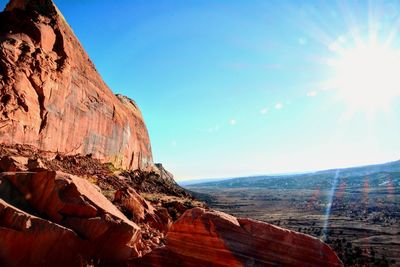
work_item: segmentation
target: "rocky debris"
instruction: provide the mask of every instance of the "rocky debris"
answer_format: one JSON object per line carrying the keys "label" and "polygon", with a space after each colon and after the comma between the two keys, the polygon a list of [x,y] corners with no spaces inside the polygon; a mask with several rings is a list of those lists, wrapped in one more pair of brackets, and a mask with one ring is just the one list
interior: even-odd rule
{"label": "rocky debris", "polygon": [[122,188],[116,191],[114,198],[114,204],[119,204],[122,210],[123,210],[130,215],[131,220],[136,222],[140,222],[144,221],[146,216],[150,214],[154,214],[154,210],[149,203],[145,200],[131,188]]}
{"label": "rocky debris", "polygon": [[28,161],[27,168],[30,170],[35,171],[39,171],[46,170],[46,166],[39,157],[34,159],[29,159]]}
{"label": "rocky debris", "polygon": [[[44,220],[62,225],[89,243],[85,245],[85,250],[78,256],[85,262],[99,262],[103,264],[107,262],[117,263],[121,260],[106,257],[110,254],[114,256],[125,251],[121,258],[142,256],[156,248],[164,246],[165,235],[172,223],[172,215],[176,220],[176,212],[171,208],[179,197],[174,197],[174,200],[169,200],[156,201],[157,205],[153,205],[132,188],[133,181],[119,175],[120,171],[114,168],[112,164],[103,163],[89,156],[69,156],[53,153],[49,154],[30,146],[18,145],[13,146],[0,144],[0,198],[29,214],[40,217]],[[123,230],[119,235],[126,234],[124,243],[113,231],[105,229],[116,219],[119,224],[138,225],[140,233],[134,242],[128,242],[130,229]],[[97,245],[107,243],[112,249]],[[101,241],[109,238],[111,241],[105,242]],[[157,186],[163,187],[163,183],[158,183]],[[168,192],[167,188],[158,191]],[[110,253],[114,250],[118,250],[118,253]],[[86,196],[97,196],[91,199]],[[188,197],[181,201],[189,201]],[[99,236],[103,232],[108,235]],[[108,214],[115,214],[111,218]],[[169,198],[167,194],[162,196]],[[112,234],[112,238],[106,236]],[[103,196],[107,196],[108,200]]]}
{"label": "rocky debris", "polygon": [[139,224],[139,225],[141,229],[142,237],[141,239],[136,246],[140,254],[140,256],[143,256],[155,249],[162,247],[165,245],[165,232],[162,232],[156,229],[151,227],[149,224],[143,223],[144,224]]}
{"label": "rocky debris", "polygon": [[18,156],[5,156],[0,158],[0,170],[17,171],[17,170],[24,171],[22,170],[27,170],[26,166],[28,165],[28,159],[24,157]]}
{"label": "rocky debris", "polygon": [[132,185],[135,190],[139,192],[150,193],[158,193],[170,195],[180,197],[192,197],[186,190],[181,187],[173,179],[165,179],[165,176],[161,176],[162,172],[157,171],[147,172],[140,171],[125,171],[121,172],[121,176],[126,178],[127,180],[132,182]]}
{"label": "rocky debris", "polygon": [[168,172],[163,166],[161,163],[156,163],[155,166],[158,170],[160,177],[160,178],[168,181],[172,183],[175,183],[174,177],[172,173]]}
{"label": "rocky debris", "polygon": [[[117,169],[112,163],[102,163],[91,155],[67,155],[63,153],[56,153],[43,151],[29,145],[12,145],[0,144],[0,171],[23,171],[28,170],[35,171],[37,168],[64,172],[85,178],[98,186],[110,201],[114,201],[114,195],[117,190],[130,187],[139,193],[144,193],[149,192],[154,193],[159,192],[165,195],[177,196],[190,199],[191,197],[189,193],[174,182],[172,183],[161,178],[156,172],[139,170],[132,171],[128,171]],[[14,161],[15,168],[10,169],[7,165]],[[15,162],[15,160],[24,162]]]}
{"label": "rocky debris", "polygon": [[166,238],[166,246],[153,251],[142,258],[133,260],[131,265],[150,266],[342,266],[341,262],[331,248],[316,238],[264,223],[247,219],[239,219],[221,212],[195,208],[188,211],[177,221],[173,224]]}
{"label": "rocky debris", "polygon": [[170,216],[165,216],[165,212],[161,209],[158,210],[156,209],[133,189],[128,187],[116,191],[114,199],[114,204],[118,206],[127,216],[129,218],[136,223],[145,223],[157,230],[163,232],[167,231],[172,222]]}
{"label": "rocky debris", "polygon": [[67,154],[90,154],[103,162],[110,162],[118,168],[147,170],[153,166],[149,137],[140,111],[136,104],[127,97],[115,96],[103,81],[81,45],[57,8],[51,0],[11,0],[4,12],[0,13],[0,137],[3,144],[28,144],[45,151],[60,152]]}

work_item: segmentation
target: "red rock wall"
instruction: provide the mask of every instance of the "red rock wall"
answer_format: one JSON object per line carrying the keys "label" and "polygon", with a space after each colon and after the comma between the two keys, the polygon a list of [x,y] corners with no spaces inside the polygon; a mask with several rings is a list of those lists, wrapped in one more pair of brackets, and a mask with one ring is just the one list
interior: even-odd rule
{"label": "red rock wall", "polygon": [[91,154],[105,162],[111,162],[118,167],[129,169],[144,169],[152,164],[151,148],[147,130],[140,111],[134,102],[126,97],[114,95],[103,81],[76,37],[54,4],[49,0],[12,0],[0,16],[0,142],[8,144],[30,144],[47,151],[57,151],[72,154]]}

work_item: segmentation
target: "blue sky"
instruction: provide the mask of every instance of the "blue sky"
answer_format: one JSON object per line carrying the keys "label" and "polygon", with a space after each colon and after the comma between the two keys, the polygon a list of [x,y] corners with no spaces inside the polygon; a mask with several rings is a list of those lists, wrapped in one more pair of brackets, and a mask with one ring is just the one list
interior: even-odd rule
{"label": "blue sky", "polygon": [[[140,106],[150,134],[155,162],[163,163],[179,180],[303,171],[391,161],[400,158],[399,92],[395,76],[388,69],[398,67],[397,53],[400,48],[396,30],[399,26],[400,3],[396,1],[251,1],[172,0],[69,1],[55,0],[57,4],[107,83],[115,93],[122,93],[134,99]],[[386,67],[386,61],[378,58],[393,58],[392,64]],[[0,0],[2,8],[7,1]]]}

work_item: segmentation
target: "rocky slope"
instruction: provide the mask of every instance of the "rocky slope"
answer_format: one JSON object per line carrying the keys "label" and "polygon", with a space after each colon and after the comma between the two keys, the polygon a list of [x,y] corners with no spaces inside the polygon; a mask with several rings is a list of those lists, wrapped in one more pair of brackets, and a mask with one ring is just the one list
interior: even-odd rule
{"label": "rocky slope", "polygon": [[160,165],[153,165],[149,139],[146,128],[139,110],[133,101],[123,96],[115,96],[104,83],[63,17],[51,0],[12,0],[0,16],[0,259],[0,266],[234,266],[341,266],[341,262],[329,247],[315,238],[256,221],[235,218],[224,213],[209,210],[176,184],[172,175]]}
{"label": "rocky slope", "polygon": [[[205,207],[202,203],[194,201],[182,188],[177,187],[172,191],[173,184],[153,172],[133,171],[121,171],[109,164],[105,164],[96,159],[86,156],[47,153],[26,145],[0,145],[0,247],[5,249],[0,250],[0,266],[84,266],[91,264],[102,266],[125,266],[128,259],[142,256],[156,248],[164,246],[166,233],[174,220],[187,210],[195,206]],[[149,193],[146,187],[142,187],[138,176],[152,184],[154,193]],[[64,262],[64,256],[56,256],[63,254],[69,260]],[[147,196],[147,200],[142,195]]]}
{"label": "rocky slope", "polygon": [[115,166],[127,169],[144,169],[152,163],[151,147],[146,127],[140,111],[134,101],[120,95],[115,96],[103,81],[76,37],[54,4],[49,0],[12,0],[0,16],[0,133],[2,143],[13,144],[31,144],[45,151],[62,152],[72,154],[91,154],[105,162],[112,162]]}

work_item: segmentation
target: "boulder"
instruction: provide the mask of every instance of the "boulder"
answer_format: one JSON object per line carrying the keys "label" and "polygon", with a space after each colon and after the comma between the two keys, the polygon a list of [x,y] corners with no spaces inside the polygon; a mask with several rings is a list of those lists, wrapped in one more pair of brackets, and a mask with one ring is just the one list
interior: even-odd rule
{"label": "boulder", "polygon": [[62,226],[29,214],[15,207],[0,199],[0,265],[9,267],[26,266],[38,267],[65,266],[79,266],[84,265],[85,261],[82,251],[84,250],[83,242],[79,238],[76,233],[69,229]]}
{"label": "boulder", "polygon": [[[64,226],[74,231],[85,243],[85,253],[90,258],[98,259],[104,264],[123,265],[128,258],[137,256],[136,244],[140,238],[140,229],[136,224],[129,220],[91,184],[82,178],[59,172],[47,171],[27,172],[5,173],[0,176],[0,181],[5,184],[0,187],[1,197],[17,203],[32,212],[36,212],[50,221]],[[6,195],[11,192],[14,196],[10,197]],[[19,193],[17,197],[15,190]],[[61,238],[59,242],[64,242]]]}
{"label": "boulder", "polygon": [[19,156],[4,156],[0,158],[0,172],[6,172],[25,171],[29,168],[27,168],[28,162],[28,158]]}

